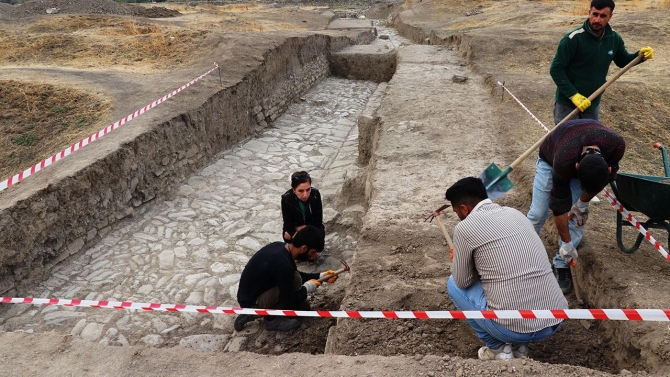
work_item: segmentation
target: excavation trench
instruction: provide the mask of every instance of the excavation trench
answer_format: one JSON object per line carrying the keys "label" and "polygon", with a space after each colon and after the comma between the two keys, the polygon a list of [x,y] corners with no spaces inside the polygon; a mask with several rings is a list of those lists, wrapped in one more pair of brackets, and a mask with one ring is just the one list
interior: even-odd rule
{"label": "excavation trench", "polygon": [[[206,85],[201,106],[172,116],[127,139],[105,146],[106,155],[87,155],[88,163],[77,171],[54,165],[52,179],[36,179],[1,194],[0,274],[2,295],[120,300],[235,306],[236,283],[245,261],[263,244],[277,240],[280,233],[278,198],[287,188],[287,176],[296,169],[309,169],[325,199],[328,239],[322,263],[298,266],[305,271],[337,268],[341,258],[349,261],[353,272],[312,297],[312,308],[330,310],[453,310],[444,288],[449,273],[442,237],[436,225],[421,222],[427,213],[441,205],[446,185],[465,175],[475,175],[493,159],[506,162],[513,153],[501,146],[506,143],[505,123],[492,130],[490,126],[503,114],[489,91],[492,86],[484,68],[473,63],[470,42],[457,36],[443,39],[413,27],[407,38],[430,45],[386,44],[350,45],[375,39],[371,28],[346,37],[318,35],[288,38],[266,54],[260,66],[226,89]],[[472,358],[480,344],[465,322],[441,320],[304,319],[300,336],[269,333],[254,322],[238,333],[232,331],[232,316],[144,313],[17,305],[2,309],[0,325],[3,331],[58,331],[109,345],[145,344],[164,347],[180,345],[203,350],[250,351],[269,354],[290,352],[387,355],[406,354],[451,355]],[[531,357],[539,361],[575,365],[611,372],[621,369],[659,371],[658,354],[643,352],[630,334],[655,329],[650,325],[566,321],[559,334],[531,348]],[[592,307],[617,307],[627,292],[610,280],[612,271],[585,257],[585,296]],[[529,206],[529,184],[521,182],[501,203],[519,208]],[[532,177],[532,164],[519,167],[519,176]],[[464,113],[458,99],[468,97],[473,108]],[[453,215],[445,220],[451,230],[457,221]],[[396,19],[399,31],[411,30]],[[487,154],[474,154],[471,150],[487,150]]]}

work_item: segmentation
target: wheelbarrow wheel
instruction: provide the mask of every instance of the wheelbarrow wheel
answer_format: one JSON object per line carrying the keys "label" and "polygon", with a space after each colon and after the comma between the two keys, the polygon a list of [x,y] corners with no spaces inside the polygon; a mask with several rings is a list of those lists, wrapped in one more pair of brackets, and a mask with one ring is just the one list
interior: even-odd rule
{"label": "wheelbarrow wheel", "polygon": [[617,238],[617,243],[620,249],[625,253],[631,254],[635,252],[639,248],[644,237],[641,233],[639,233],[635,242],[633,246],[629,248],[625,246],[622,239],[623,237],[623,227],[624,225],[633,227],[628,221],[624,220],[622,214],[619,212],[617,212],[617,228],[616,232]]}

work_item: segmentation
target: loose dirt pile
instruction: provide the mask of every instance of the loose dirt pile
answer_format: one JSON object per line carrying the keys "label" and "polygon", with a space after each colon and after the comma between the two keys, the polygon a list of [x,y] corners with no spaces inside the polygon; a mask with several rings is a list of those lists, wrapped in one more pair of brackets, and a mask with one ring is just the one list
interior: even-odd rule
{"label": "loose dirt pile", "polygon": [[111,14],[153,18],[174,17],[180,15],[180,12],[162,7],[154,7],[146,8],[139,6],[121,4],[111,0],[31,0],[25,2],[18,6],[9,7],[5,6],[0,9],[0,16],[3,15],[8,18],[21,18],[47,14],[47,9],[58,8],[58,13],[75,14]]}

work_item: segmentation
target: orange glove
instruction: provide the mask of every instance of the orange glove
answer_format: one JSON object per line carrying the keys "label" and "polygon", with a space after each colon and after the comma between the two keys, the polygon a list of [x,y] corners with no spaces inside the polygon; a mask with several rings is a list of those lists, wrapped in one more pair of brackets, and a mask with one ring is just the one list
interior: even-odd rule
{"label": "orange glove", "polygon": [[332,270],[327,270],[329,271],[322,272],[319,277],[320,279],[327,276],[333,275],[332,277],[326,280],[326,282],[328,282],[330,284],[334,283],[338,278],[338,275],[334,275],[336,271]]}
{"label": "orange glove", "polygon": [[449,250],[450,256],[450,260],[453,260],[454,256],[454,249],[452,246]]}

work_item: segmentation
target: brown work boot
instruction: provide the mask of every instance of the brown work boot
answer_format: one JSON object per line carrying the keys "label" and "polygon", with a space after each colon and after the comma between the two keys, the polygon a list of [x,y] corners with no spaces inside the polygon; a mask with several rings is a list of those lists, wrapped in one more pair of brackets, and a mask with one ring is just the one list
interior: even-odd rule
{"label": "brown work boot", "polygon": [[275,331],[286,332],[295,330],[300,327],[300,322],[296,319],[290,318],[277,317],[273,318],[265,318],[264,323],[264,328],[268,331]]}

